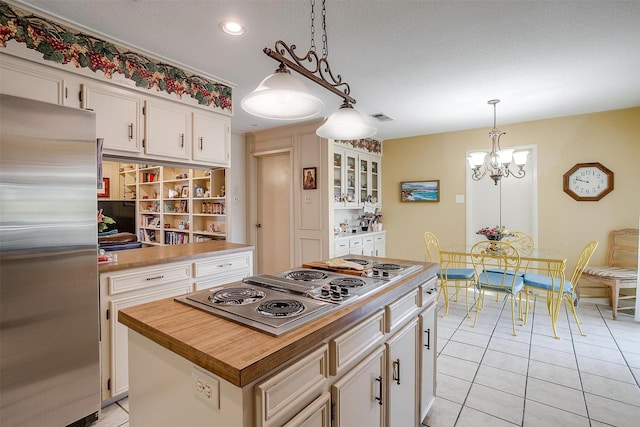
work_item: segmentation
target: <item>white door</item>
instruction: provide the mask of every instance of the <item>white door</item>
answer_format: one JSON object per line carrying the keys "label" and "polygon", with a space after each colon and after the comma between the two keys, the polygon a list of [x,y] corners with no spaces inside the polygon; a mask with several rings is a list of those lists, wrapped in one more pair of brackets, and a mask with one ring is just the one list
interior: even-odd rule
{"label": "white door", "polygon": [[[510,230],[523,231],[531,235],[537,247],[538,239],[537,153],[537,146],[521,146],[517,147],[508,147],[518,150],[531,150],[524,169],[526,174],[522,179],[511,176],[501,179],[496,186],[488,174],[478,181],[471,180],[471,171],[468,165],[466,166],[467,174],[467,245],[472,244],[483,239],[480,235],[475,234],[480,228],[502,225]],[[517,169],[516,165],[511,165],[512,169]]]}
{"label": "white door", "polygon": [[282,152],[257,157],[257,265],[259,274],[280,272],[291,268],[293,251],[291,239],[292,233],[292,178],[289,152]]}

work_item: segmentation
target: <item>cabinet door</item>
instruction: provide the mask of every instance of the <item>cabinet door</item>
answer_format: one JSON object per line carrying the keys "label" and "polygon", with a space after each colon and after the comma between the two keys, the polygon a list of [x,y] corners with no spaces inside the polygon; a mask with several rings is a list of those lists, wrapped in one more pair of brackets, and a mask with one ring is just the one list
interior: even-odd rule
{"label": "cabinet door", "polygon": [[49,103],[65,105],[66,83],[64,78],[49,67],[32,63],[15,58],[6,55],[0,54],[0,73],[2,77],[0,80],[0,93]]}
{"label": "cabinet door", "polygon": [[216,166],[229,167],[230,163],[230,140],[229,119],[220,117],[213,113],[208,114],[204,113],[193,113],[193,148],[192,146],[193,159],[201,163],[211,164]]}
{"label": "cabinet door", "polygon": [[369,195],[371,195],[371,201],[375,207],[381,207],[381,194],[382,196],[381,187],[381,158],[374,156],[370,156],[370,166],[368,178],[369,178]]}
{"label": "cabinet door", "polygon": [[372,427],[384,425],[384,407],[386,398],[385,381],[385,348],[381,346],[339,380],[333,384],[331,389],[333,403],[335,407],[335,415],[333,427],[343,427],[362,426]]}
{"label": "cabinet door", "polygon": [[359,176],[357,172],[358,162],[357,154],[349,150],[345,150],[345,188],[344,192],[346,196],[345,206],[350,207],[356,207],[359,205],[359,201],[357,189],[359,184],[358,181]]}
{"label": "cabinet door", "polygon": [[391,427],[395,426],[400,427],[418,425],[417,418],[417,410],[416,406],[418,389],[417,384],[418,362],[417,350],[418,336],[418,319],[414,318],[410,323],[403,328],[386,343],[388,359],[387,369],[388,387],[388,403],[387,426]]}
{"label": "cabinet door", "polygon": [[96,113],[96,132],[97,138],[104,138],[104,149],[135,153],[140,153],[141,129],[141,118],[142,100],[135,94],[115,87],[96,84],[81,84],[82,96],[82,108],[91,109]]}
{"label": "cabinet door", "polygon": [[190,115],[187,109],[173,103],[156,100],[145,102],[145,152],[148,154],[177,159],[184,159],[186,160],[190,158]]}
{"label": "cabinet door", "polygon": [[374,252],[375,252],[373,256],[381,257],[385,257],[386,255],[386,236],[383,234],[379,234],[374,236]]}
{"label": "cabinet door", "polygon": [[433,404],[435,400],[436,388],[436,344],[437,340],[436,331],[436,304],[435,302],[419,315],[420,327],[420,381],[421,385],[420,402],[420,420],[424,419]]}
{"label": "cabinet door", "polygon": [[190,281],[177,285],[172,285],[164,287],[161,289],[150,289],[144,292],[136,293],[132,296],[125,296],[113,299],[108,303],[109,311],[108,316],[109,320],[110,360],[109,368],[111,372],[103,373],[103,380],[106,373],[111,380],[111,388],[109,396],[103,396],[103,401],[110,397],[115,396],[128,391],[128,328],[117,321],[119,310],[136,305],[161,299],[180,295],[191,292],[193,287]]}
{"label": "cabinet door", "polygon": [[334,206],[344,206],[346,198],[345,171],[345,150],[339,147],[334,145],[333,162],[333,184]]}

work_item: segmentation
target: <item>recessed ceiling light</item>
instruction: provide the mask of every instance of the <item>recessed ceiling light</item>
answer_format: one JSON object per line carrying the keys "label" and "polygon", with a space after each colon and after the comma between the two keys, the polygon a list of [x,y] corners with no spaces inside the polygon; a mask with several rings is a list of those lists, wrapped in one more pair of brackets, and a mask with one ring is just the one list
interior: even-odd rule
{"label": "recessed ceiling light", "polygon": [[220,23],[219,28],[224,32],[229,35],[238,36],[244,34],[246,30],[242,25],[236,22],[227,20]]}

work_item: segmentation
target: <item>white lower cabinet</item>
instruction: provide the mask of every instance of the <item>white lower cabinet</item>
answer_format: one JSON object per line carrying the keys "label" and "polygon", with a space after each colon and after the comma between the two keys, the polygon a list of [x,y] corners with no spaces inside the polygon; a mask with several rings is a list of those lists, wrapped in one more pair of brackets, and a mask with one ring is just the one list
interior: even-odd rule
{"label": "white lower cabinet", "polygon": [[388,403],[387,426],[392,427],[401,427],[418,425],[416,404],[418,392],[418,359],[417,354],[418,332],[418,319],[416,318],[386,342],[387,356],[387,377],[388,388],[387,399]]}
{"label": "white lower cabinet", "polygon": [[419,341],[420,349],[420,382],[421,386],[419,414],[420,414],[420,420],[424,419],[431,408],[435,400],[436,382],[436,344],[437,340],[436,329],[436,302],[433,303],[419,315],[419,323],[420,337]]}
{"label": "white lower cabinet", "polygon": [[297,415],[284,425],[284,427],[330,427],[331,423],[331,396],[328,392],[323,394],[301,411]]}
{"label": "white lower cabinet", "polygon": [[213,255],[190,262],[178,262],[146,267],[128,269],[100,274],[101,376],[101,393],[103,402],[128,392],[129,388],[128,335],[128,328],[118,322],[118,312],[125,308],[161,299],[173,297],[194,291],[237,281],[253,274],[253,250],[247,250],[229,254]]}
{"label": "white lower cabinet", "polygon": [[385,249],[386,232],[369,232],[350,237],[348,235],[344,237],[334,237],[334,250],[333,257],[338,257],[348,255],[358,255],[380,257],[384,257],[386,252]]}
{"label": "white lower cabinet", "polygon": [[386,373],[385,364],[385,346],[379,346],[378,348],[332,385],[331,391],[333,403],[335,407],[333,427],[367,426],[368,427],[383,426],[385,411],[385,377]]}

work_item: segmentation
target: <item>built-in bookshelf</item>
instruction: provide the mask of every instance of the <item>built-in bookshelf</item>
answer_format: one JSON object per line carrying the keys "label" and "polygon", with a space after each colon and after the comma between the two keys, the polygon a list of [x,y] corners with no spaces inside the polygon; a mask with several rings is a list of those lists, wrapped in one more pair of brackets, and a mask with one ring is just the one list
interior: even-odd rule
{"label": "built-in bookshelf", "polygon": [[139,240],[146,245],[171,245],[212,240],[226,240],[227,234],[226,169],[201,170],[167,166],[120,164],[120,177],[125,199],[136,200],[136,224]]}

